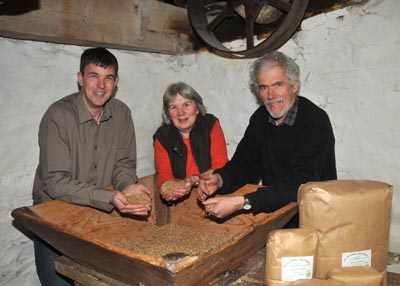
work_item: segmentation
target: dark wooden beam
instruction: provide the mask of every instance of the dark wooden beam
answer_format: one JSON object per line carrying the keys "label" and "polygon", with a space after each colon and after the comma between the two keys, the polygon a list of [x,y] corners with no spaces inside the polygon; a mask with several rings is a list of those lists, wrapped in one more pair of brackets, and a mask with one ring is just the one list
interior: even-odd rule
{"label": "dark wooden beam", "polygon": [[7,3],[13,3],[6,1],[0,5],[0,36],[12,38],[87,46],[102,46],[130,50],[135,50],[173,54],[183,53],[192,51],[192,45],[190,39],[192,33],[186,9],[153,0],[88,0],[84,1],[78,0],[64,0],[60,1],[46,0],[41,0],[39,6],[26,13],[18,12],[22,7],[21,5],[13,7]]}

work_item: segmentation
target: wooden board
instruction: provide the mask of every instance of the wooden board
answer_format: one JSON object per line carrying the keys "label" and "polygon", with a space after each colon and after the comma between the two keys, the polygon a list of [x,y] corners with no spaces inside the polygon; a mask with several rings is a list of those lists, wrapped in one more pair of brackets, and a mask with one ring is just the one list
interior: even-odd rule
{"label": "wooden board", "polygon": [[[264,286],[265,256],[265,248],[263,248],[254,255],[240,263],[237,267],[228,269],[228,270],[222,273],[215,279],[208,284],[208,286]],[[56,259],[55,263],[56,271],[75,281],[75,285],[90,286],[128,286],[128,284],[121,282],[79,264],[64,256],[61,256]]]}
{"label": "wooden board", "polygon": [[74,0],[64,1],[40,0],[40,8],[20,15],[12,15],[0,14],[0,35],[5,37],[59,43],[87,46],[98,46],[130,50],[135,50],[173,54],[192,52],[192,44],[190,40],[192,33],[186,9],[153,0]]}
{"label": "wooden board", "polygon": [[[205,232],[214,231],[220,229],[227,229],[236,235],[233,240],[228,242],[218,249],[196,256],[189,256],[174,263],[160,258],[145,256],[116,246],[112,243],[118,239],[134,238],[139,239],[146,236],[152,229],[157,227],[155,218],[153,214],[146,220],[124,216],[120,216],[117,212],[107,213],[92,208],[75,205],[60,201],[54,201],[34,206],[19,208],[12,212],[13,218],[28,229],[48,242],[60,251],[66,256],[80,264],[129,285],[178,285],[182,286],[191,285],[205,285],[214,279],[220,273],[253,255],[265,245],[267,235],[270,230],[280,228],[288,222],[297,212],[297,205],[292,203],[271,214],[262,213],[255,216],[251,214],[238,214],[222,222],[213,221],[206,217],[198,204],[194,192],[188,199],[171,208],[170,218],[172,222],[185,226],[189,226]],[[235,193],[242,194],[255,191],[259,186],[255,185],[247,185]]]}

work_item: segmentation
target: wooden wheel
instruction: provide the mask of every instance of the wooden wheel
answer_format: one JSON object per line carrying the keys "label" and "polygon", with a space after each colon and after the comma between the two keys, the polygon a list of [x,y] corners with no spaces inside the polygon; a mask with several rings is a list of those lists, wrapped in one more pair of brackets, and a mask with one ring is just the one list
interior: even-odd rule
{"label": "wooden wheel", "polygon": [[[309,0],[237,0],[217,1],[221,8],[221,10],[211,17],[208,15],[207,6],[204,0],[188,0],[188,13],[191,24],[198,36],[217,54],[224,57],[235,58],[252,58],[257,57],[269,51],[277,49],[287,42],[296,30],[303,19]],[[228,48],[218,39],[216,29],[228,19],[239,15],[244,18],[246,45],[246,49],[242,50],[233,50]],[[259,43],[255,43],[255,27],[264,26],[264,33],[268,36]]]}

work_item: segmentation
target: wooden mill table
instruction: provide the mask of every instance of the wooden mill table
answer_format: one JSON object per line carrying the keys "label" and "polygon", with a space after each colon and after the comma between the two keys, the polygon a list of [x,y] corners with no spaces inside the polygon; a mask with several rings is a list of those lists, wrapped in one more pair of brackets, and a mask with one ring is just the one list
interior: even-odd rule
{"label": "wooden mill table", "polygon": [[[123,216],[115,212],[107,213],[88,207],[79,206],[61,201],[53,201],[33,206],[15,209],[12,213],[13,217],[27,229],[46,241],[66,256],[57,261],[58,271],[73,279],[84,286],[94,285],[99,286],[113,285],[156,286],[184,286],[201,285],[224,286],[259,286],[262,278],[264,258],[257,258],[258,253],[265,245],[269,231],[283,227],[297,212],[297,203],[291,203],[272,213],[262,213],[255,215],[248,213],[239,213],[221,222],[215,221],[205,216],[193,191],[191,196],[170,209],[169,221],[178,225],[191,228],[205,234],[228,230],[233,238],[225,242],[220,246],[194,256],[189,255],[178,261],[172,263],[160,257],[137,253],[114,244],[117,240],[132,239],[139,241],[151,234],[154,229],[159,227],[155,214],[158,208],[145,220]],[[236,196],[256,191],[259,185],[247,185],[235,192]],[[229,281],[241,276],[254,278],[253,284],[235,284]],[[245,262],[251,263],[250,269],[256,269],[254,265],[261,265],[261,271],[246,271]],[[150,190],[154,180],[150,176],[148,180]],[[95,280],[96,284],[88,284]]]}
{"label": "wooden mill table", "polygon": [[[237,266],[222,273],[215,279],[206,285],[209,286],[264,286],[265,256],[265,248],[262,248],[259,252],[242,262]],[[56,270],[63,275],[73,280],[75,286],[132,286],[107,276],[87,267],[83,266],[64,256],[60,256],[55,262]],[[146,284],[139,285],[137,286],[146,286]]]}

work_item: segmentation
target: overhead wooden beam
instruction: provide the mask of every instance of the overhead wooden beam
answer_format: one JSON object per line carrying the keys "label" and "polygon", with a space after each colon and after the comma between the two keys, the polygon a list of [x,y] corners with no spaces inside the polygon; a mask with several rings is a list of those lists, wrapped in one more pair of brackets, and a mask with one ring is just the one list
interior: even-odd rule
{"label": "overhead wooden beam", "polygon": [[174,54],[192,52],[192,46],[190,39],[192,32],[186,9],[153,0],[62,0],[58,1],[50,0],[41,0],[39,9],[20,15],[0,15],[0,36],[11,38],[89,46],[100,46],[130,50],[136,50]]}

